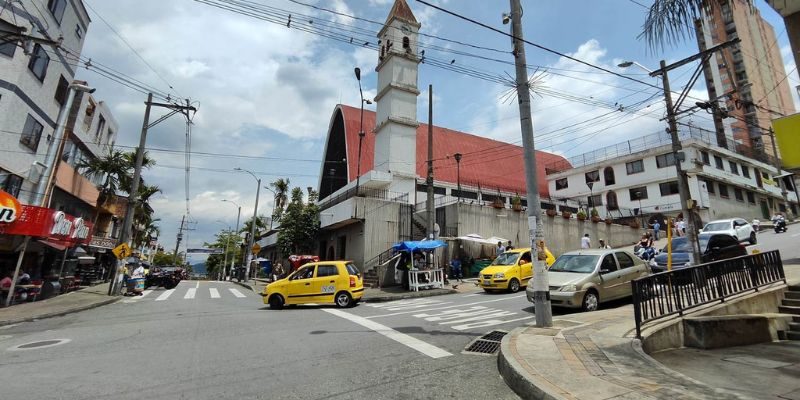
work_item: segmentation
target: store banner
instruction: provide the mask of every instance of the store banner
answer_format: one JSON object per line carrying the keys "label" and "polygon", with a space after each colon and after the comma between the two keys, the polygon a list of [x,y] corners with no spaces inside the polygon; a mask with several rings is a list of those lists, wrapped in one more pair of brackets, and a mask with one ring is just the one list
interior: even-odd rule
{"label": "store banner", "polygon": [[0,234],[28,236],[47,239],[70,247],[80,244],[88,244],[91,239],[93,224],[81,218],[75,217],[64,212],[46,208],[20,204],[15,198],[6,192],[0,191]]}

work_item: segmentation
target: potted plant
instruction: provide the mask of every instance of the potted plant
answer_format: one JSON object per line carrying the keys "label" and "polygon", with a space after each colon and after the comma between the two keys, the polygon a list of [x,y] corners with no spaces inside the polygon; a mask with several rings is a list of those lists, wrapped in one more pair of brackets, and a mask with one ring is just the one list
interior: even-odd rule
{"label": "potted plant", "polygon": [[514,211],[521,212],[522,210],[522,206],[521,199],[519,195],[515,195],[512,199],[512,208]]}
{"label": "potted plant", "polygon": [[596,208],[592,208],[591,212],[590,210],[591,221],[594,223],[598,223],[603,219],[599,217],[599,213]]}
{"label": "potted plant", "polygon": [[613,224],[613,220],[611,218],[607,218],[603,221],[608,225],[609,225]]}
{"label": "potted plant", "polygon": [[566,210],[562,210],[561,213],[562,217],[565,219],[570,219],[571,217],[571,212]]}
{"label": "potted plant", "polygon": [[634,220],[629,223],[629,226],[634,229],[638,229],[640,228],[640,224],[638,220]]}
{"label": "potted plant", "polygon": [[496,208],[497,209],[501,209],[505,207],[505,203],[498,198],[494,198],[496,199],[492,202],[492,207]]}
{"label": "potted plant", "polygon": [[554,217],[557,215],[557,211],[554,209],[546,209],[546,215],[549,217]]}
{"label": "potted plant", "polygon": [[587,219],[587,215],[585,211],[582,209],[580,209],[577,214],[577,219],[581,221],[585,221]]}

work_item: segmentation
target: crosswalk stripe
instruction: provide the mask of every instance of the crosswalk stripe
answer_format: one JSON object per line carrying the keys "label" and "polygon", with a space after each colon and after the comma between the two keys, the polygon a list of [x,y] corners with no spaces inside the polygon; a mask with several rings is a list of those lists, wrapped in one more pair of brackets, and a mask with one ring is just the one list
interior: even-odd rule
{"label": "crosswalk stripe", "polygon": [[196,288],[189,288],[183,298],[186,299],[193,299],[195,298]]}
{"label": "crosswalk stripe", "polygon": [[210,296],[212,298],[220,298],[220,295],[217,289],[215,288],[209,288]]}
{"label": "crosswalk stripe", "polygon": [[234,296],[238,298],[242,298],[246,297],[245,295],[236,289],[234,288],[229,288],[229,290]]}
{"label": "crosswalk stripe", "polygon": [[169,289],[171,290],[167,290],[155,299],[155,301],[160,301],[167,300],[170,296],[175,290],[176,289]]}

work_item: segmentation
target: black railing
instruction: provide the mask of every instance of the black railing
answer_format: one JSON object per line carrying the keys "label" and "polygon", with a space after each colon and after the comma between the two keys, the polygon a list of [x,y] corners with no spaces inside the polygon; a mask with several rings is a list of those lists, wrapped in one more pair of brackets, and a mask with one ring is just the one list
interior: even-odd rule
{"label": "black railing", "polygon": [[384,263],[392,258],[395,252],[393,246],[374,257],[368,260],[364,264],[362,272],[366,273],[368,271]]}
{"label": "black railing", "polygon": [[637,337],[641,338],[641,328],[645,323],[676,314],[683,315],[684,311],[716,301],[724,302],[727,297],[753,290],[758,291],[759,287],[786,280],[779,250],[767,252],[718,261],[656,274],[631,281]]}
{"label": "black railing", "polygon": [[378,189],[373,189],[364,187],[360,187],[356,195],[356,188],[351,188],[332,197],[330,196],[319,201],[318,205],[320,210],[324,210],[341,203],[353,197],[362,197],[383,200],[406,203],[408,202],[408,193],[403,193],[393,192],[388,190]]}

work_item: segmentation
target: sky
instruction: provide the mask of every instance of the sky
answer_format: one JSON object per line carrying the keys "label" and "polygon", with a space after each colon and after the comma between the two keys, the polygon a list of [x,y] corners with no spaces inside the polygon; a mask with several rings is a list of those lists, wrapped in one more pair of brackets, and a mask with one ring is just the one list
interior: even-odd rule
{"label": "sky", "polygon": [[[279,178],[289,178],[292,187],[317,187],[326,134],[335,104],[359,105],[359,90],[352,68],[360,66],[365,99],[375,97],[377,53],[355,40],[352,45],[287,27],[288,20],[271,22],[220,9],[197,0],[84,0],[92,18],[82,54],[174,97],[190,99],[198,109],[192,123],[189,197],[189,230],[181,247],[200,247],[218,231],[236,225],[237,207],[226,199],[241,205],[242,222],[253,214],[257,185],[256,178],[233,168],[250,170],[261,179],[263,187]],[[615,143],[664,130],[662,96],[658,89],[585,66],[531,46],[526,46],[527,60],[536,79],[532,101],[536,148],[570,157]],[[638,37],[645,17],[647,0],[606,0],[538,1],[524,0],[523,28],[527,40],[655,86],[659,82],[637,67],[621,68],[616,65],[628,59],[654,69],[661,59],[673,62],[698,52],[693,37],[674,47],[651,49]],[[427,85],[433,84],[435,125],[514,143],[521,143],[516,97],[508,95],[510,87],[422,63],[419,75],[418,119],[427,120]],[[511,79],[514,75],[510,38],[454,17],[413,0],[407,0],[426,35],[420,38],[429,59]],[[172,250],[182,215],[186,214],[185,166],[186,122],[179,114],[150,129],[146,144],[157,165],[143,173],[144,180],[163,189],[152,201],[161,230],[160,244]],[[368,21],[384,21],[394,0],[249,0],[254,3],[288,11],[296,21],[313,21],[319,26],[336,26],[360,33],[376,32],[380,27]],[[137,146],[147,96],[105,78],[90,70],[80,69],[77,76],[97,88],[95,98],[106,101],[120,125],[119,146]],[[509,2],[477,0],[430,0],[434,4],[505,31],[501,15],[509,11]],[[755,1],[763,16],[775,29],[785,65],[791,88],[799,84],[782,18],[761,0]],[[684,87],[693,71],[691,65],[671,72],[672,88]],[[261,188],[258,214],[271,215],[274,194]],[[696,114],[681,121],[699,126],[712,126],[708,115]],[[689,95],[704,100],[708,98],[701,78]],[[151,121],[167,111],[155,108]],[[339,14],[307,6],[325,7]]]}

